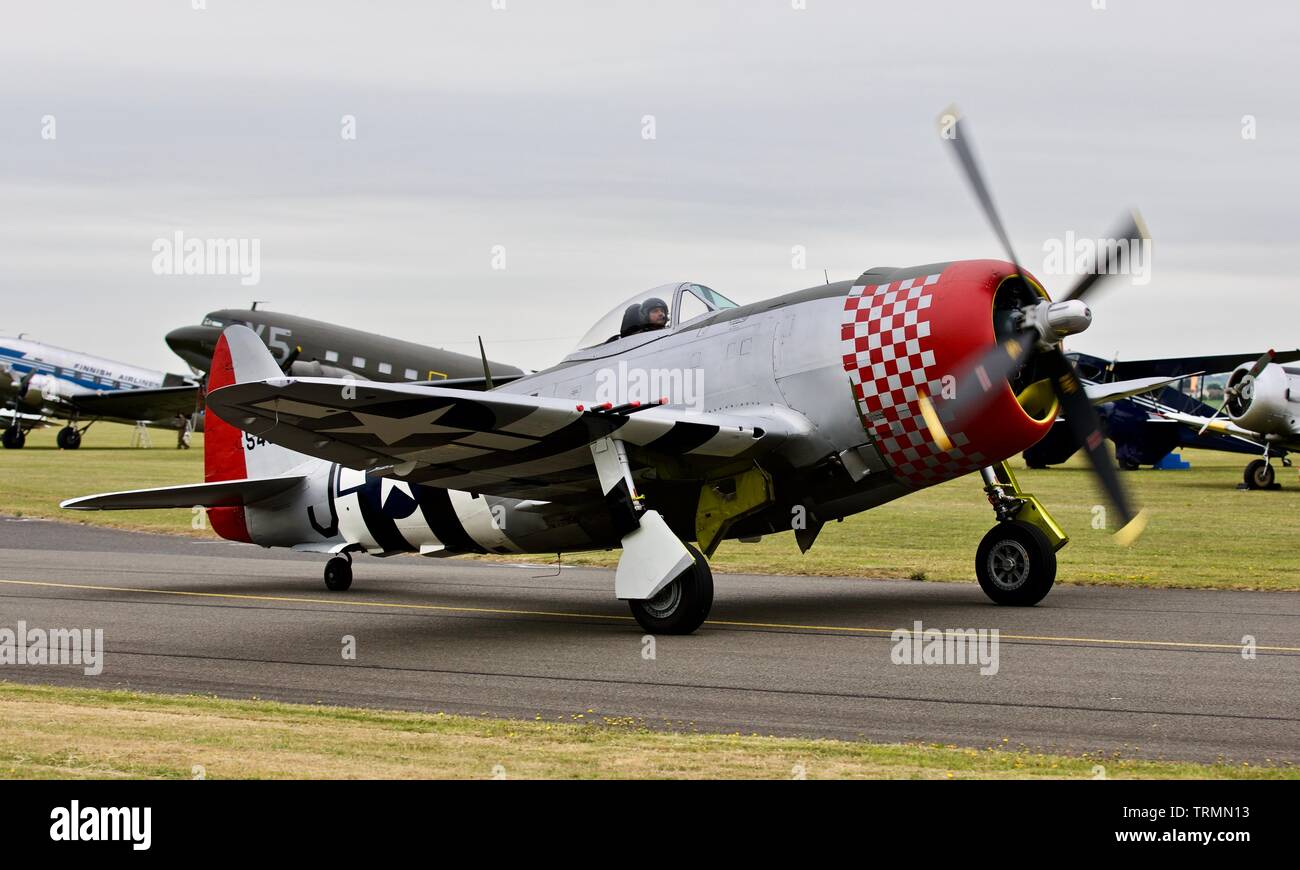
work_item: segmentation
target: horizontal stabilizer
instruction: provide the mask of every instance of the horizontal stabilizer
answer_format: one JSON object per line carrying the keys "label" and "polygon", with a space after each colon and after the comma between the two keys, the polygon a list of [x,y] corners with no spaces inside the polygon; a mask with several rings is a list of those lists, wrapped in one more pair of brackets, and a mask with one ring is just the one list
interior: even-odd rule
{"label": "horizontal stabilizer", "polygon": [[205,507],[210,508],[248,506],[288,491],[304,480],[304,476],[279,477],[235,480],[100,494],[66,500],[59,506],[71,510],[128,510]]}

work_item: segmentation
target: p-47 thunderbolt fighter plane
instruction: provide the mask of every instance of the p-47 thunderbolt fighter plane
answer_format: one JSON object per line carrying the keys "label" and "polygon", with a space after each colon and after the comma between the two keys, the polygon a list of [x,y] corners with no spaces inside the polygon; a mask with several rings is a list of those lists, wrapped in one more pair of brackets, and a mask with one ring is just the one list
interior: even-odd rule
{"label": "p-47 thunderbolt fighter plane", "polygon": [[[1244,471],[1244,486],[1249,489],[1266,489],[1273,486],[1275,474],[1270,461],[1271,455],[1283,454],[1283,463],[1289,465],[1284,452],[1300,450],[1300,367],[1281,365],[1273,361],[1279,356],[1271,349],[1252,364],[1242,364],[1233,371],[1225,388],[1223,405],[1210,417],[1167,410],[1161,412],[1164,416],[1202,432],[1207,430],[1248,440],[1257,444],[1263,456],[1249,463]],[[1226,412],[1227,419],[1219,419]]]}
{"label": "p-47 thunderbolt fighter plane", "polygon": [[[1093,459],[1130,536],[1140,527],[1104,449],[1092,405],[1058,347],[1063,336],[1086,329],[1091,315],[1082,298],[1099,276],[1086,276],[1067,300],[1056,303],[1009,258],[870,269],[859,277],[740,307],[698,283],[669,284],[616,306],[560,364],[489,391],[285,375],[256,335],[241,325],[226,329],[213,358],[208,400],[206,484],[76,498],[65,508],[106,509],[206,506],[215,529],[225,538],[334,554],[324,571],[327,588],[341,591],[351,584],[351,554],[545,553],[622,548],[613,586],[644,628],[653,633],[691,633],[705,620],[713,598],[712,577],[705,557],[723,540],[792,530],[801,549],[811,548],[823,524],[977,470],[998,521],[978,548],[975,571],[986,594],[1000,604],[1033,605],[1049,592],[1066,535],[1032,495],[1021,492],[1005,460],[1043,438],[1062,409]],[[999,235],[1005,238],[960,129],[958,153]],[[1125,384],[1109,384],[1108,398],[1125,392]]]}

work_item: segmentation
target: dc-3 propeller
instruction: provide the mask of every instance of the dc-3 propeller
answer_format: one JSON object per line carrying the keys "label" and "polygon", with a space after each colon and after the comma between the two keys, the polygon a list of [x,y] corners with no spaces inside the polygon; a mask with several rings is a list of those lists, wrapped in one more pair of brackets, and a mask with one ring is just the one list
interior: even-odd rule
{"label": "dc-3 propeller", "polygon": [[[918,398],[922,414],[939,447],[951,449],[951,443],[938,414],[955,423],[967,420],[984,408],[1002,386],[1025,366],[1033,363],[1035,373],[1048,378],[1075,440],[1084,448],[1094,471],[1123,524],[1115,537],[1123,545],[1135,540],[1146,525],[1146,513],[1136,511],[1125,492],[1104,441],[1100,423],[1072,362],[1064,356],[1059,343],[1067,336],[1083,331],[1091,323],[1091,312],[1084,300],[1110,273],[1114,246],[1100,245],[1093,271],[1081,277],[1062,299],[1053,303],[1044,299],[1024,306],[1012,314],[1012,333],[955,375],[953,399],[938,399],[938,407],[923,391]],[[972,150],[965,123],[954,108],[940,117],[962,170],[1016,274],[1020,281],[1028,284]],[[1110,237],[1138,244],[1150,238],[1139,213],[1132,211]]]}

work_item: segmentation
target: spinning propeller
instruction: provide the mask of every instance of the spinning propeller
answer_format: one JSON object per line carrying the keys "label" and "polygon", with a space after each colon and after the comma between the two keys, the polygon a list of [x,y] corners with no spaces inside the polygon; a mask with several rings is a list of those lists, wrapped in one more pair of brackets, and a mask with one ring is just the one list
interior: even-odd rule
{"label": "spinning propeller", "polygon": [[1228,407],[1230,402],[1239,398],[1244,390],[1253,384],[1255,378],[1272,362],[1276,355],[1275,350],[1269,348],[1256,362],[1243,378],[1225,388],[1222,404],[1198,431],[1198,435],[1204,434],[1206,430],[1220,415]]}
{"label": "spinning propeller", "polygon": [[[995,394],[1026,365],[1048,379],[1075,440],[1085,449],[1094,472],[1124,524],[1115,536],[1122,544],[1132,543],[1146,525],[1144,512],[1135,512],[1104,443],[1100,421],[1087,396],[1075,366],[1061,351],[1062,338],[1085,330],[1091,322],[1091,313],[1084,299],[1110,274],[1115,246],[1100,245],[1093,271],[1081,277],[1061,301],[1038,300],[1012,313],[1012,333],[955,375],[955,397],[941,403],[946,417],[957,424],[969,419],[989,404]],[[965,176],[1015,271],[1013,278],[1026,285],[1026,299],[1038,295],[1029,286],[971,148],[965,123],[953,109],[944,115],[957,116],[950,140]],[[952,445],[931,399],[922,391],[918,397],[922,414],[939,447],[950,450]],[[1150,238],[1139,213],[1132,211],[1108,238],[1127,239],[1131,245]]]}

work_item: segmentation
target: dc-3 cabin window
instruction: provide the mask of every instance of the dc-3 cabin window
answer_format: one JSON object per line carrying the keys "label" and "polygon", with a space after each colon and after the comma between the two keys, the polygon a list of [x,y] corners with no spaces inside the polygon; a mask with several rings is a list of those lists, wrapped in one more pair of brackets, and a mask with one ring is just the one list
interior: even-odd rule
{"label": "dc-3 cabin window", "polygon": [[330,350],[325,352],[325,362],[337,363],[339,359],[339,354],[335,351]]}
{"label": "dc-3 cabin window", "polygon": [[364,369],[366,366],[366,360],[364,357],[354,356],[352,359],[352,366],[355,368],[359,368]]}
{"label": "dc-3 cabin window", "polygon": [[379,363],[378,366],[378,371],[382,374],[388,375],[392,373],[392,365],[388,363]]}
{"label": "dc-3 cabin window", "polygon": [[412,381],[418,380],[418,371],[411,369],[406,369],[404,373],[405,380]]}

